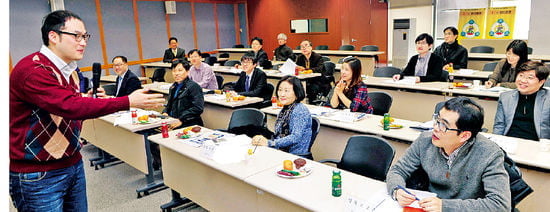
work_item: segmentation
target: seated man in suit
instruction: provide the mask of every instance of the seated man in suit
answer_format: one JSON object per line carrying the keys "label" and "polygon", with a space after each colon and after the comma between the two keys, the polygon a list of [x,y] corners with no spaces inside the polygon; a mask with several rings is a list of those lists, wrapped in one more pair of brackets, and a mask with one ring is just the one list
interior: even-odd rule
{"label": "seated man in suit", "polygon": [[515,80],[516,89],[509,91],[500,94],[497,110],[495,117],[493,133],[503,135],[539,141],[539,139],[550,139],[550,90],[543,87],[549,74],[549,69],[542,63],[533,61],[529,61],[519,66]]}
{"label": "seated man in suit", "polygon": [[417,55],[412,56],[404,70],[399,74],[394,75],[393,78],[396,81],[401,79],[405,76],[414,76],[417,82],[423,82],[440,81],[441,79],[443,67],[443,59],[439,56],[430,52],[431,48],[432,50],[434,40],[432,36],[426,33],[422,33],[415,40]]}
{"label": "seated man in suit", "polygon": [[163,58],[163,62],[167,63],[171,63],[173,61],[178,59],[182,60],[186,60],[185,55],[185,50],[181,48],[178,47],[178,39],[174,37],[170,37],[172,38],[169,38],[169,48],[165,50],[164,56]]}
{"label": "seated man in suit", "polygon": [[246,53],[241,59],[243,70],[240,74],[239,78],[234,87],[234,90],[240,95],[252,97],[261,97],[267,100],[271,98],[271,94],[266,94],[265,92],[267,85],[267,77],[265,73],[260,69],[256,68],[257,62],[253,56]]}
{"label": "seated man in suit", "polygon": [[218,89],[217,79],[211,67],[206,62],[202,62],[201,51],[197,49],[192,49],[194,50],[189,51],[188,56],[192,66],[189,71],[189,78],[197,83],[201,88],[210,89]]}
{"label": "seated man in suit", "polygon": [[429,197],[418,200],[418,204],[425,211],[511,211],[511,197],[509,177],[504,165],[504,153],[497,144],[478,133],[481,129],[484,119],[483,108],[467,97],[456,97],[445,102],[442,108],[433,118],[433,130],[422,133],[411,145],[400,159],[392,166],[387,174],[387,189],[390,196],[402,206],[407,206],[414,202],[417,197],[406,192],[402,188],[406,187],[406,181],[413,177],[412,173],[421,168],[427,173],[428,191],[436,193],[438,197]]}
{"label": "seated man in suit", "polygon": [[118,75],[116,83],[116,91],[115,96],[117,97],[126,96],[130,94],[136,90],[141,89],[141,83],[137,75],[128,69],[127,58],[123,56],[115,56],[112,60],[114,71]]}
{"label": "seated man in suit", "polygon": [[[297,68],[303,70],[311,70],[315,73],[321,73],[325,76],[325,73],[322,56],[317,53],[312,51],[312,45],[311,41],[307,40],[303,40],[300,45],[302,53],[296,60]],[[318,95],[326,96],[331,89],[330,83],[323,77],[314,77],[316,78],[311,78],[306,81],[306,95],[310,104],[312,101],[316,100]]]}

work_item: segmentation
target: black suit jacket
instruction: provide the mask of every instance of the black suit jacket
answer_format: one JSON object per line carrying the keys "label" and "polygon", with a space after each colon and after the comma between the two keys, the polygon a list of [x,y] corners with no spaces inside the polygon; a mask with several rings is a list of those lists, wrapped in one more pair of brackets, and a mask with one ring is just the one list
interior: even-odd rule
{"label": "black suit jacket", "polygon": [[271,69],[272,67],[272,65],[268,58],[267,54],[263,49],[259,49],[257,56],[254,52],[255,51],[249,51],[245,54],[255,57],[258,65],[266,69]]}
{"label": "black suit jacket", "polygon": [[163,112],[168,113],[171,117],[178,118],[183,124],[183,126],[188,126],[194,124],[202,125],[202,120],[200,116],[203,112],[204,108],[204,98],[203,94],[202,89],[197,83],[187,78],[183,82],[183,87],[179,89],[177,94],[174,96],[177,84],[176,82],[170,87],[167,105],[166,106]]}
{"label": "black suit jacket", "polygon": [[[426,74],[426,76],[420,76],[420,81],[423,82],[440,81],[441,79],[442,72],[443,66],[443,59],[439,56],[435,54],[432,53],[428,62],[428,66]],[[402,79],[403,77],[404,76],[414,76],[415,74],[415,67],[417,63],[419,55],[417,54],[410,59],[406,67],[401,74],[400,73]]]}
{"label": "black suit jacket", "polygon": [[267,86],[267,77],[265,73],[259,69],[255,67],[252,77],[250,81],[250,88],[248,92],[245,91],[246,75],[244,71],[240,73],[240,74],[239,78],[234,87],[234,90],[240,95],[252,97],[260,97],[264,98],[264,100],[270,99],[271,98],[271,94],[267,95],[265,91]]}
{"label": "black suit jacket", "polygon": [[185,50],[181,48],[177,48],[177,53],[178,54],[174,55],[171,48],[167,48],[169,49],[166,49],[164,55],[163,62],[166,62],[171,63],[174,58],[179,58],[177,59],[185,60]]}
{"label": "black suit jacket", "polygon": [[[319,54],[312,51],[311,55],[309,59],[310,66],[309,69],[310,69],[315,73],[321,73],[324,75],[325,75],[324,71],[324,67],[322,57],[323,56]],[[307,58],[302,54],[300,54],[296,60],[296,64],[299,66],[305,67],[307,69],[309,68],[307,67],[306,66],[306,62]]]}
{"label": "black suit jacket", "polygon": [[[116,97],[126,96],[130,94],[134,91],[142,88],[141,83],[139,79],[136,74],[129,70],[128,69],[122,80],[121,86],[117,94],[116,93]],[[115,84],[115,88],[118,88],[118,80],[120,76],[118,76]]]}

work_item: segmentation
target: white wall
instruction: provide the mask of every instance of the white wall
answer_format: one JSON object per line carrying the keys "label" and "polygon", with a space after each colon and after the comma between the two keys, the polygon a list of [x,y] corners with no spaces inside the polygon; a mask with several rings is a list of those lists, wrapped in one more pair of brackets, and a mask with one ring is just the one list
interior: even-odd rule
{"label": "white wall", "polygon": [[550,9],[550,1],[546,0],[531,0],[531,17],[529,27],[529,37],[528,42],[529,46],[533,48],[533,54],[541,54],[550,55],[550,43],[547,38],[550,38],[550,30],[548,22],[550,15],[549,13]]}
{"label": "white wall", "polygon": [[422,6],[420,7],[416,7],[389,9],[388,16],[388,61],[392,61],[392,50],[393,44],[392,46],[393,32],[393,19],[412,18],[416,18],[416,35],[410,35],[416,39],[416,36],[422,33],[428,33],[433,35],[433,6]]}

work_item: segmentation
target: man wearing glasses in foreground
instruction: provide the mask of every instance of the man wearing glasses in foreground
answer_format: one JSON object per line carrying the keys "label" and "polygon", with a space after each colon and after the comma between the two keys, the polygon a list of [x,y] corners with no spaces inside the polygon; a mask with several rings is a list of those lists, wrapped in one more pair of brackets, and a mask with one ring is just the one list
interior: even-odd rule
{"label": "man wearing glasses in foreground", "polygon": [[434,115],[434,127],[433,131],[424,132],[415,140],[396,164],[391,167],[387,175],[387,188],[390,195],[402,206],[407,206],[414,202],[416,197],[399,188],[406,186],[406,182],[417,169],[423,168],[428,177],[428,191],[436,193],[438,197],[431,197],[420,199],[418,203],[424,211],[510,211],[511,203],[511,198],[508,175],[504,167],[504,153],[497,144],[478,133],[481,129],[484,118],[483,109],[476,103],[467,97],[458,97],[447,101],[439,113]]}
{"label": "man wearing glasses in foreground", "polygon": [[[76,61],[82,59],[87,42],[90,37],[81,18],[72,12],[60,10],[50,13],[45,17],[41,28],[43,44],[39,52],[32,53],[20,60],[11,73],[10,79],[10,195],[18,211],[87,211],[86,183],[81,153],[80,134],[83,120],[98,117],[133,107],[142,108],[160,107],[164,101],[161,94],[146,94],[147,90],[138,90],[127,96],[115,98],[92,98],[83,96],[80,92]],[[101,97],[105,97],[105,93],[97,93]]]}

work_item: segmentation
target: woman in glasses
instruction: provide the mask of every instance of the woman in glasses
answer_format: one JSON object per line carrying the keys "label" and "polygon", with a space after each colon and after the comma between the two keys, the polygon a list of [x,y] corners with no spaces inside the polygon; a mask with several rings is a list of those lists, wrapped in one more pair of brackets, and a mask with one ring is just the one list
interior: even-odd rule
{"label": "woman in glasses", "polygon": [[333,87],[328,96],[331,107],[340,109],[349,108],[353,112],[362,112],[372,114],[373,112],[373,107],[370,103],[371,100],[368,95],[367,85],[361,81],[361,63],[359,59],[352,57],[348,57],[344,59],[342,67],[340,80],[335,87]]}
{"label": "woman in glasses", "polygon": [[517,68],[522,64],[528,60],[528,49],[527,45],[525,41],[519,40],[514,40],[507,46],[506,51],[506,59],[503,59],[498,62],[493,72],[489,77],[488,81],[485,82],[485,87],[490,88],[496,86],[511,88],[516,88],[515,79],[517,72]]}

